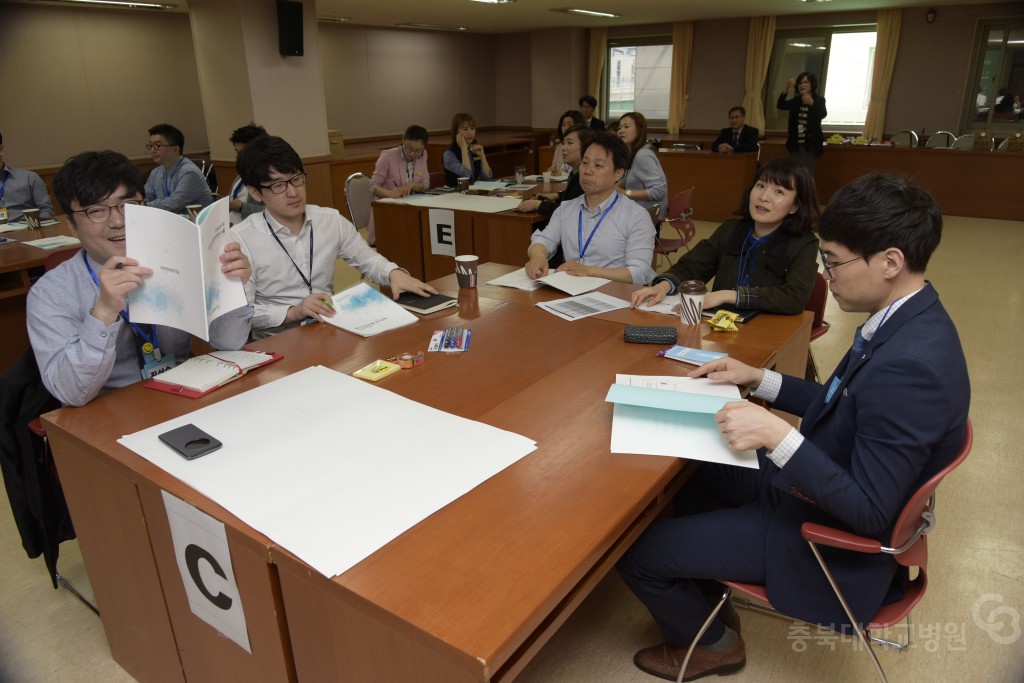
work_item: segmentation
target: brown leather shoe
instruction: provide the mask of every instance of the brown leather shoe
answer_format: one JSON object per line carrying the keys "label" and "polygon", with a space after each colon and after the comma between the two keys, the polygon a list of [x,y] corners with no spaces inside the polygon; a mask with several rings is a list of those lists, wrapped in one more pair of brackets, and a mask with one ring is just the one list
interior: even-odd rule
{"label": "brown leather shoe", "polygon": [[[696,647],[687,667],[686,674],[682,681],[691,681],[712,674],[725,675],[737,672],[745,666],[745,646],[741,637],[733,646],[721,652],[712,652],[700,644]],[[689,646],[677,646],[667,642],[638,651],[634,657],[634,664],[644,672],[671,681],[676,681],[683,660]]]}

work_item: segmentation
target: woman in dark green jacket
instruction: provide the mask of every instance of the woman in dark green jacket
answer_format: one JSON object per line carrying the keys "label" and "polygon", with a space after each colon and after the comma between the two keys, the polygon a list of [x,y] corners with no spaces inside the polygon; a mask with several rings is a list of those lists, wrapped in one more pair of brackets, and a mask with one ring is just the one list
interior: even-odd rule
{"label": "woman in dark green jacket", "polygon": [[664,274],[654,279],[652,285],[634,292],[631,303],[635,307],[655,305],[666,296],[677,292],[680,282],[688,280],[714,280],[712,291],[705,296],[704,309],[721,306],[760,310],[773,313],[796,314],[803,311],[812,291],[817,270],[818,240],[814,232],[819,215],[813,179],[801,163],[791,158],[778,158],[760,168],[736,213],[741,218],[726,221],[713,234],[684,255]]}

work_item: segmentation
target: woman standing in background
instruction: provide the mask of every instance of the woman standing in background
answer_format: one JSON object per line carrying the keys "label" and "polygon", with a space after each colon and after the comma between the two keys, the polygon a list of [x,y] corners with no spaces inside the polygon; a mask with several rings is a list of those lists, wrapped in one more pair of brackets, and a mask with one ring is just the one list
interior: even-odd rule
{"label": "woman standing in background", "polygon": [[[801,72],[796,79],[790,78],[778,99],[777,109],[789,111],[788,122],[788,134],[786,145],[792,156],[802,162],[808,169],[813,178],[817,157],[823,153],[824,138],[821,126],[821,122],[827,115],[825,98],[817,94],[818,80],[812,72]],[[795,83],[797,95],[787,100],[788,95]]]}

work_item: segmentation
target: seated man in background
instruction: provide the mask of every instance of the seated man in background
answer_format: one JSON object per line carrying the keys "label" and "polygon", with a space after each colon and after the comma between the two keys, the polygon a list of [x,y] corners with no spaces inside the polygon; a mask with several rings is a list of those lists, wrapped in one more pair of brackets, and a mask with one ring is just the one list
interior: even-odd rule
{"label": "seated man in background", "polygon": [[[427,164],[427,153],[425,148],[428,141],[428,131],[420,125],[411,125],[405,130],[400,146],[382,151],[377,161],[371,181],[372,197],[401,198],[413,193],[422,193],[429,189],[430,179]],[[374,219],[371,211],[368,229],[368,242],[373,246],[376,241]]]}
{"label": "seated man in background", "polygon": [[565,261],[557,270],[575,275],[601,277],[634,284],[645,284],[653,278],[652,262],[655,231],[649,213],[635,202],[620,196],[617,187],[628,166],[629,153],[624,143],[611,133],[597,133],[588,146],[580,164],[580,182],[584,194],[578,198],[564,202],[556,209],[546,228],[533,234],[528,252],[527,274],[534,279],[547,275],[549,268],[548,258],[556,248],[561,248]]}
{"label": "seated man in background", "polygon": [[745,125],[745,108],[741,106],[735,106],[728,112],[730,127],[721,129],[719,136],[712,144],[712,152],[719,153],[742,153],[757,152],[757,148],[759,136],[759,129]]}
{"label": "seated man in background", "polygon": [[[839,190],[829,202],[820,222],[821,257],[832,294],[842,310],[868,314],[850,349],[824,386],[723,358],[692,371],[689,376],[729,382],[751,389],[755,397],[802,418],[799,430],[761,406],[749,401],[728,402],[714,417],[723,439],[737,451],[757,449],[759,470],[704,462],[675,499],[678,517],[654,521],[618,564],[620,575],[650,611],[667,642],[638,651],[633,662],[652,675],[675,680],[688,647],[712,610],[704,595],[722,591],[718,579],[766,585],[771,604],[790,617],[842,630],[850,622],[800,530],[807,521],[867,536],[889,545],[896,520],[914,491],[952,461],[964,443],[970,398],[968,369],[955,326],[925,275],[926,266],[941,237],[941,215],[933,197],[898,176],[867,175]],[[901,598],[909,571],[888,554],[863,554],[825,548],[830,570],[859,624],[867,623],[882,605]],[[736,611],[727,603],[702,637],[688,665],[684,680],[736,671],[747,661]]]}
{"label": "seated man in background", "polygon": [[[127,157],[112,151],[82,153],[68,160],[53,180],[54,191],[72,234],[80,239],[83,247],[78,254],[42,276],[29,291],[26,304],[29,337],[46,390],[65,405],[81,406],[108,389],[129,385],[188,358],[193,338],[189,333],[169,327],[131,323],[126,301],[128,293],[141,286],[152,270],[125,255],[125,204],[142,204],[143,178]],[[212,321],[210,343],[217,349],[239,349],[248,341],[252,308],[245,305]],[[252,269],[237,243],[229,243],[220,257],[222,271],[245,282]]]}
{"label": "seated man in background", "polygon": [[149,129],[149,140],[145,148],[150,151],[152,160],[157,164],[150,174],[145,185],[145,195],[146,205],[181,214],[185,213],[188,205],[208,206],[213,200],[210,189],[202,173],[195,163],[183,156],[184,136],[180,130],[168,124],[159,124]]}
{"label": "seated man in background", "polygon": [[11,167],[5,163],[3,137],[0,133],[0,223],[21,220],[23,216],[22,210],[28,208],[38,208],[40,220],[53,219],[54,211],[45,184],[35,172]]}
{"label": "seated man in background", "polygon": [[581,96],[578,102],[579,107],[584,119],[584,124],[590,128],[596,133],[605,131],[606,127],[604,122],[594,116],[594,112],[597,106],[597,99],[590,95]]}
{"label": "seated man in background", "polygon": [[248,299],[255,307],[252,326],[254,338],[262,338],[297,326],[309,317],[320,321],[335,314],[329,303],[333,293],[336,261],[342,259],[378,285],[390,287],[394,299],[407,290],[425,296],[438,292],[370,248],[351,223],[336,210],[306,203],[306,174],[300,157],[286,141],[277,136],[262,136],[251,143],[237,156],[237,169],[252,196],[264,202],[265,210],[246,219],[231,231],[252,263],[253,273],[245,288]]}
{"label": "seated man in background", "polygon": [[[249,215],[263,209],[259,202],[248,202],[249,196],[245,185],[240,176],[236,176],[229,191],[229,218],[232,225],[238,224]],[[233,131],[229,139],[232,144],[237,156],[246,146],[259,136],[268,134],[264,127],[251,123],[243,126]]]}

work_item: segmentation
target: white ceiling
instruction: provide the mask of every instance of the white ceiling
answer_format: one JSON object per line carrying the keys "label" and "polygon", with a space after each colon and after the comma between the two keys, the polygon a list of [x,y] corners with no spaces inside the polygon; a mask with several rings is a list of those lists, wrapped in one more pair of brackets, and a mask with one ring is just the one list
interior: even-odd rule
{"label": "white ceiling", "polygon": [[[928,8],[936,7],[940,14],[942,5],[989,4],[994,0],[818,0],[806,2],[802,0],[517,0],[510,4],[492,5],[466,0],[315,0],[316,16],[321,17],[347,17],[352,24],[390,27],[402,23],[415,23],[467,27],[469,31],[483,33],[511,33],[546,28],[569,27],[589,28],[668,23],[685,20],[700,20],[773,15],[785,15],[868,10],[897,7],[914,8],[924,16]],[[614,19],[585,17],[550,10],[571,7],[617,13],[622,16]],[[188,12],[188,0],[150,0],[176,5],[176,12]],[[23,3],[52,4],[46,0],[15,0]],[[69,3],[61,2],[60,6],[69,7]],[[247,0],[266,2],[273,0]]]}

